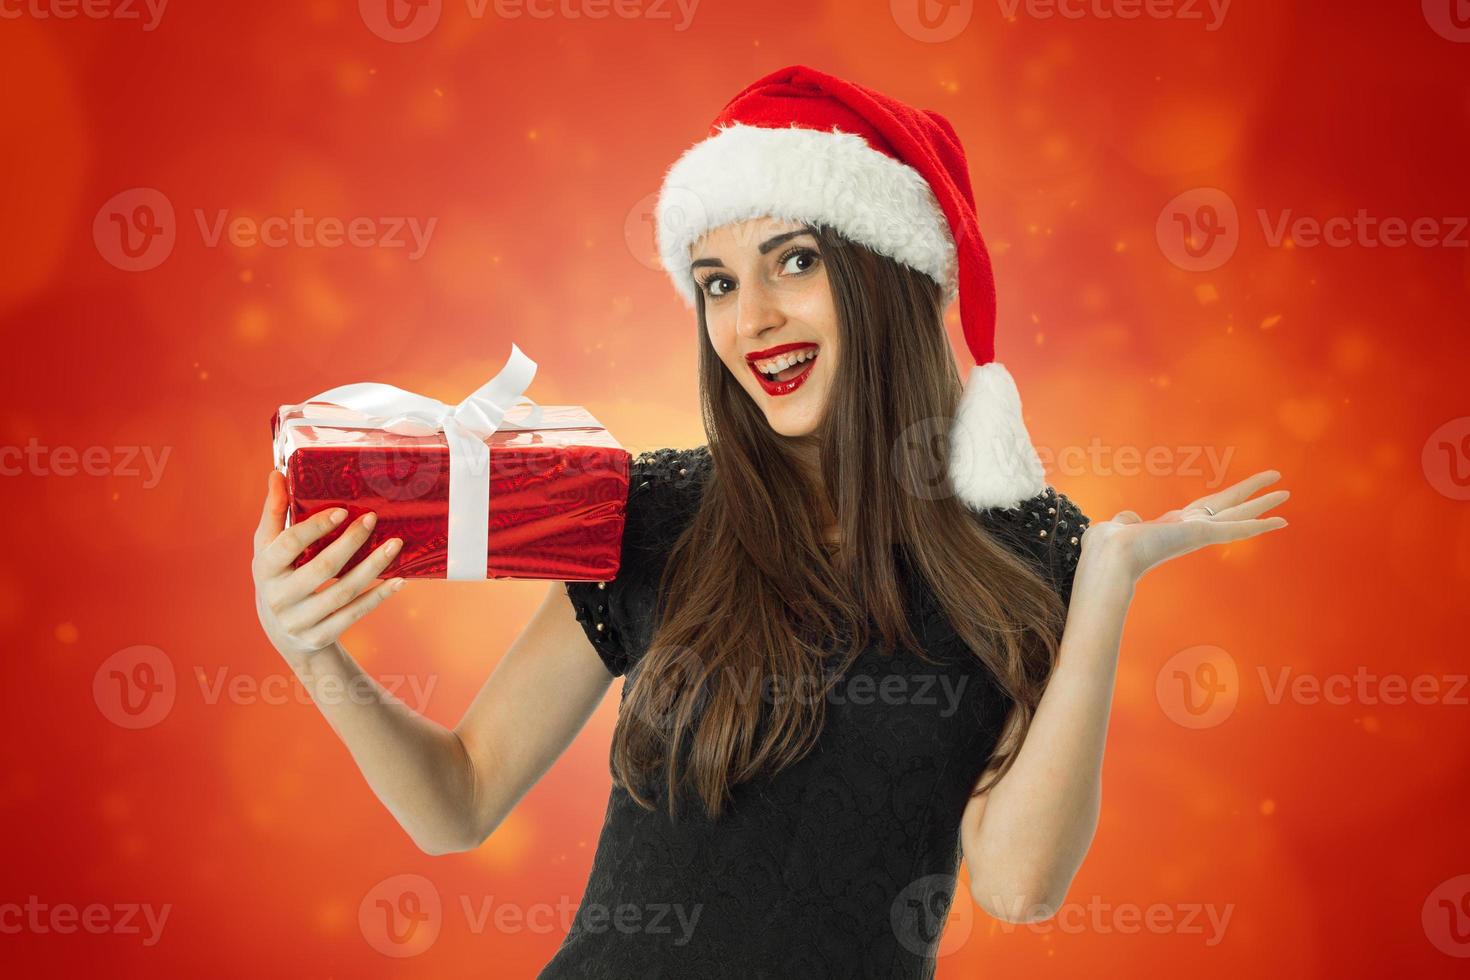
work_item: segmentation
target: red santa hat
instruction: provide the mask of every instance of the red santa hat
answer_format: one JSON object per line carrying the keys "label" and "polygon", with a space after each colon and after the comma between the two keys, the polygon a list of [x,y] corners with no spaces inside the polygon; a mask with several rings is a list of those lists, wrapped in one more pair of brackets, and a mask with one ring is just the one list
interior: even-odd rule
{"label": "red santa hat", "polygon": [[659,257],[679,294],[693,308],[696,286],[689,268],[691,245],[712,228],[761,216],[813,222],[832,228],[850,240],[926,274],[942,287],[946,305],[958,297],[963,334],[974,359],[950,433],[950,478],[954,490],[971,508],[1010,507],[1045,490],[1043,469],[1023,424],[1019,395],[1009,372],[994,358],[995,288],[989,256],[978,227],[965,154],[954,127],[938,111],[917,109],[872,90],[798,64],[775,71],[751,83],[729,101],[711,125],[707,137],[684,152],[666,174],[655,209]]}

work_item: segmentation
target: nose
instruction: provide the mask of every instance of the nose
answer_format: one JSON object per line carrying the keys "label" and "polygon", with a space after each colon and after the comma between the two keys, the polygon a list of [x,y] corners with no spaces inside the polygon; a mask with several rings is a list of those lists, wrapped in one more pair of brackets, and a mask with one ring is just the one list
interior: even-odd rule
{"label": "nose", "polygon": [[737,321],[736,328],[739,335],[747,339],[757,339],[770,329],[784,323],[785,318],[773,291],[757,277],[752,277],[755,281],[737,290]]}

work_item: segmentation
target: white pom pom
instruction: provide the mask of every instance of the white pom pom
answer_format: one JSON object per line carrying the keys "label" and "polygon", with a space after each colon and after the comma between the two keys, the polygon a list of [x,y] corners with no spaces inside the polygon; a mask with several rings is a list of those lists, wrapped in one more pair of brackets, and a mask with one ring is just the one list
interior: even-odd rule
{"label": "white pom pom", "polygon": [[1045,490],[1045,471],[1025,429],[1018,390],[1008,371],[997,361],[971,368],[950,435],[951,454],[949,476],[956,494],[973,510],[997,507],[1009,508]]}

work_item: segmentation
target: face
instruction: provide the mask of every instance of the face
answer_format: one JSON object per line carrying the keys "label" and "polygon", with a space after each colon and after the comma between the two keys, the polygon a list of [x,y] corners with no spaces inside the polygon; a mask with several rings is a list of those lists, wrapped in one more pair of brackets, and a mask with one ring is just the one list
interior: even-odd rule
{"label": "face", "polygon": [[704,296],[707,329],[713,347],[725,366],[764,413],[772,429],[784,437],[810,436],[821,422],[833,380],[839,352],[837,319],[825,262],[814,234],[804,222],[770,218],[757,218],[716,228],[691,245],[691,273]]}

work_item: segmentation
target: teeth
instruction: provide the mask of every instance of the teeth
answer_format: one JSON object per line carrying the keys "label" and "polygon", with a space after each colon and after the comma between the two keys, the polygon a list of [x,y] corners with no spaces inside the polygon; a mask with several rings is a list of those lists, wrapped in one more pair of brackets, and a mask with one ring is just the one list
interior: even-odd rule
{"label": "teeth", "polygon": [[766,374],[773,374],[815,356],[818,348],[805,348],[801,350],[780,355],[774,358],[756,362],[757,369]]}

